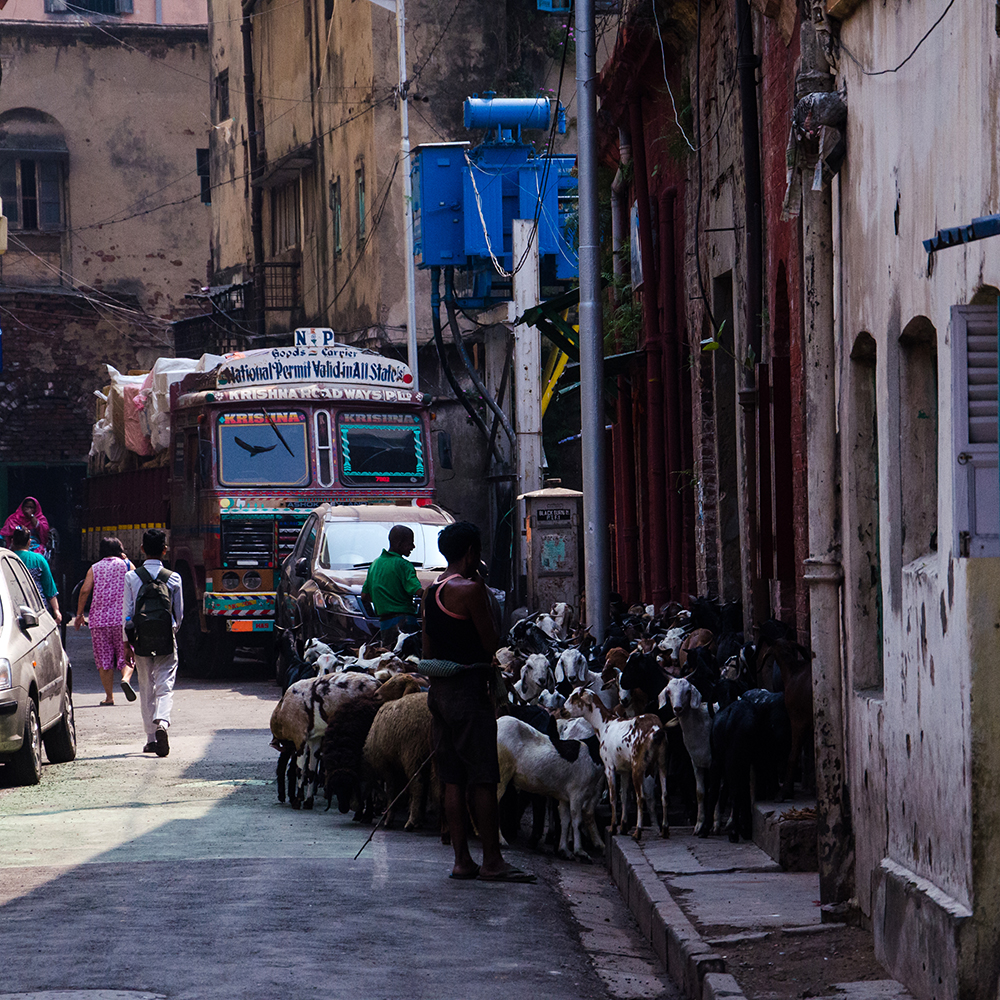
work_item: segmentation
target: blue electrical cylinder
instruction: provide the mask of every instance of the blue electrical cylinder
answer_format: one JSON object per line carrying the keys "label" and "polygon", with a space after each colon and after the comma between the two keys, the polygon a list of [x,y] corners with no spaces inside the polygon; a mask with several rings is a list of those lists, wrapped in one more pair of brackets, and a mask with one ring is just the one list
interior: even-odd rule
{"label": "blue electrical cylinder", "polygon": [[498,127],[508,129],[519,128],[548,129],[552,112],[548,98],[500,98],[475,96],[464,100],[464,123],[466,128],[493,128]]}

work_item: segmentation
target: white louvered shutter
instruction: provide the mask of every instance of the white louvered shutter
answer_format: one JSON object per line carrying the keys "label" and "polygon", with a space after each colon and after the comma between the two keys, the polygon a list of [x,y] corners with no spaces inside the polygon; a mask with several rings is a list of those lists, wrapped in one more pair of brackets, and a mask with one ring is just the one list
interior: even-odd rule
{"label": "white louvered shutter", "polygon": [[1000,556],[1000,472],[998,468],[998,313],[996,305],[981,306],[956,306],[951,309],[954,383],[953,390],[953,422],[956,466],[955,481],[955,529],[954,550],[957,555],[980,556]]}

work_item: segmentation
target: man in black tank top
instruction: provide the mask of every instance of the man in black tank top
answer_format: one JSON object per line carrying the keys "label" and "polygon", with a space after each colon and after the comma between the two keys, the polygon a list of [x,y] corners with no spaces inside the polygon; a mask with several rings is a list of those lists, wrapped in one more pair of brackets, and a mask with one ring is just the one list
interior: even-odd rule
{"label": "man in black tank top", "polygon": [[[479,575],[481,543],[479,528],[468,522],[457,522],[441,530],[437,544],[448,561],[448,568],[426,591],[422,604],[424,622],[423,657],[465,664],[466,669],[451,677],[431,678],[428,706],[431,712],[438,773],[444,785],[444,808],[455,856],[451,878],[530,883],[536,877],[505,863],[500,850],[496,791],[499,778],[496,717],[489,688],[493,656],[499,643],[486,587]],[[466,797],[480,833],[483,850],[483,866],[477,866],[469,853],[465,809]]]}

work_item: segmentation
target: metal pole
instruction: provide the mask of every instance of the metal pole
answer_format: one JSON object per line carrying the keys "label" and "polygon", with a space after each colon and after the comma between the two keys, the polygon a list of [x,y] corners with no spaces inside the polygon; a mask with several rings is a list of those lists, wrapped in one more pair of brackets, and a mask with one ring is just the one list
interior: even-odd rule
{"label": "metal pole", "polygon": [[577,0],[575,19],[577,72],[579,225],[581,425],[583,482],[585,577],[587,621],[598,643],[604,639],[609,613],[609,544],[606,505],[604,380],[602,314],[600,295],[599,228],[597,177],[596,86],[596,38],[594,18],[594,0]]}
{"label": "metal pole", "polygon": [[413,376],[412,391],[419,391],[415,290],[415,273],[412,204],[412,188],[408,115],[408,84],[405,39],[405,0],[396,0],[397,42],[399,65],[399,87],[401,143],[401,167],[403,171],[403,210],[404,230],[405,286],[407,305],[407,362]]}

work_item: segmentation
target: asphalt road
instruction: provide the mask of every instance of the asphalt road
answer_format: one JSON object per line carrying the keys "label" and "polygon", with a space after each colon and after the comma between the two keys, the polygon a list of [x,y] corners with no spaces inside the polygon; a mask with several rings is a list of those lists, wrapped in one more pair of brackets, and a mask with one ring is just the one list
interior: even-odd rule
{"label": "asphalt road", "polygon": [[431,833],[378,832],[358,861],[352,859],[370,832],[335,811],[297,812],[277,803],[268,720],[279,691],[269,682],[210,683],[181,680],[177,688],[169,758],[144,755],[140,710],[117,693],[115,708],[97,707],[102,695],[92,658],[88,631],[67,640],[75,671],[79,756],[70,764],[45,766],[41,785],[30,789],[5,788],[0,774],[0,1000],[30,996],[35,1000],[135,1000],[205,998],[382,998],[608,1000],[678,996],[644,943],[602,867],[563,862],[511,848],[509,860],[539,873],[537,885],[498,885],[448,880],[452,853]]}

